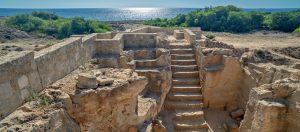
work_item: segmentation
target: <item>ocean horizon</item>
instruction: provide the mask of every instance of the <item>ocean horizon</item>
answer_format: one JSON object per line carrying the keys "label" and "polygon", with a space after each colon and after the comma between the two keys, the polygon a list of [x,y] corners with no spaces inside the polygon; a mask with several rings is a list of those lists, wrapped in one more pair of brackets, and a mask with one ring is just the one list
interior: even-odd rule
{"label": "ocean horizon", "polygon": [[[89,19],[101,21],[137,21],[148,20],[158,18],[164,19],[167,18],[172,18],[179,14],[186,14],[192,11],[203,9],[204,8],[50,8],[46,9],[38,8],[32,9],[34,8],[0,8],[0,16],[12,16],[18,14],[26,13],[30,13],[34,11],[44,11],[54,13],[60,16],[67,17],[65,18],[78,17],[82,17],[86,19]],[[251,8],[245,8],[244,11],[251,11],[274,12],[284,12],[294,10],[300,10],[300,8],[255,8],[249,9]]]}

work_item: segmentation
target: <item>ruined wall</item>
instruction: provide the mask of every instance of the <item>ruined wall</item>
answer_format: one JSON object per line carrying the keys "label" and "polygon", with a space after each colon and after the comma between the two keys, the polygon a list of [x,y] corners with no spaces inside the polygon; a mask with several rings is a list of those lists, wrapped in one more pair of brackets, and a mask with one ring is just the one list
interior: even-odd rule
{"label": "ruined wall", "polygon": [[241,88],[242,84],[241,84],[244,74],[242,68],[241,68],[239,63],[235,58],[229,57],[224,57],[224,68],[220,70],[206,72],[206,75],[203,93],[204,99],[204,103],[206,107],[211,108],[231,109],[235,109],[238,104],[238,99],[239,91]]}
{"label": "ruined wall", "polygon": [[16,55],[10,55],[1,57],[0,71],[1,75],[0,80],[0,90],[1,88],[0,97],[0,119],[6,116],[12,112],[26,100],[30,96],[33,91],[38,92],[44,89],[45,87],[70,73],[79,66],[88,61],[94,53],[94,49],[93,46],[94,42],[95,34],[90,35],[85,37],[74,37],[70,38],[65,41],[52,46],[35,53],[31,52],[22,52]]}
{"label": "ruined wall", "polygon": [[[146,108],[153,105],[147,105],[151,102],[140,102],[138,95],[145,87],[147,83],[147,78],[139,76],[130,69],[117,69],[107,68],[105,69],[96,69],[92,71],[84,72],[96,77],[93,78],[96,84],[96,78],[99,85],[96,85],[96,88],[88,88],[90,87],[79,88],[77,82],[74,78],[77,74],[70,76],[67,80],[67,84],[66,82],[62,85],[58,83],[54,85],[59,85],[61,91],[69,94],[63,98],[63,103],[65,108],[69,114],[76,122],[80,127],[82,131],[99,131],[103,132],[120,131],[126,131],[132,126],[143,125],[141,124],[152,115],[143,115],[148,112]],[[90,83],[84,81],[80,83],[83,83],[87,85]]]}
{"label": "ruined wall", "polygon": [[191,30],[187,29],[184,29],[184,39],[186,40],[193,45],[194,44],[196,43],[196,34],[194,34]]}
{"label": "ruined wall", "polygon": [[124,46],[123,43],[122,34],[117,34],[116,36],[115,34],[113,38],[105,38],[104,40],[104,37],[97,37],[95,44],[94,45],[96,54],[97,53],[101,53],[103,55],[120,55],[120,54],[123,50]]}
{"label": "ruined wall", "polygon": [[90,35],[92,36],[88,36],[87,35],[88,39],[86,38],[84,42],[83,42],[81,37],[74,37],[69,39],[65,41],[54,45],[48,48],[44,49],[40,51],[35,54],[35,62],[36,62],[43,87],[45,87],[50,84],[65,76],[74,70],[79,66],[86,62],[91,58],[94,53],[94,46],[95,34]]}
{"label": "ruined wall", "polygon": [[29,96],[32,91],[39,91],[42,89],[42,85],[39,76],[36,63],[33,58],[34,58],[34,53],[32,52],[22,52],[22,53],[15,55],[10,55],[2,57],[1,56],[0,63],[0,120],[2,119],[13,111],[25,101],[25,99]]}
{"label": "ruined wall", "polygon": [[141,28],[130,31],[133,33],[150,33],[150,27],[143,27]]}
{"label": "ruined wall", "polygon": [[108,32],[106,33],[98,33],[96,37],[96,39],[113,39],[117,33],[118,32]]}
{"label": "ruined wall", "polygon": [[238,59],[242,51],[240,51],[227,44],[219,43],[206,39],[206,37],[202,37],[199,41],[199,38],[194,46],[195,54],[202,86],[204,87],[203,93],[206,107],[219,108],[225,108],[228,110],[236,109],[240,108],[245,109],[249,94],[251,89],[257,86],[255,79],[251,76],[249,71],[243,67],[241,65]]}
{"label": "ruined wall", "polygon": [[[249,90],[249,96],[247,104],[245,108],[246,113],[240,127],[240,131],[275,131],[274,126],[277,126],[276,131],[289,131],[293,132],[299,130],[300,126],[296,123],[300,121],[300,115],[298,112],[300,108],[296,105],[299,101],[298,96],[300,86],[298,76],[299,72],[296,70],[270,64],[256,64],[250,63],[246,69],[254,80],[256,86]],[[264,122],[257,122],[261,120]],[[269,102],[267,103],[261,103],[263,102]],[[269,120],[271,118],[274,120]]]}
{"label": "ruined wall", "polygon": [[296,111],[300,109],[297,105],[298,101],[296,99],[299,97],[296,97],[299,86],[299,81],[288,79],[283,79],[275,82],[271,84],[266,84],[252,89],[249,96],[249,100],[247,104],[246,111],[245,115],[240,127],[241,131],[279,131],[277,132],[284,131],[289,131],[293,132],[299,130],[299,125],[296,125],[300,120],[299,116],[300,114]]}
{"label": "ruined wall", "polygon": [[156,36],[157,38],[157,34],[155,33],[124,33],[123,35],[124,47],[125,49],[136,48],[155,48],[157,43]]}

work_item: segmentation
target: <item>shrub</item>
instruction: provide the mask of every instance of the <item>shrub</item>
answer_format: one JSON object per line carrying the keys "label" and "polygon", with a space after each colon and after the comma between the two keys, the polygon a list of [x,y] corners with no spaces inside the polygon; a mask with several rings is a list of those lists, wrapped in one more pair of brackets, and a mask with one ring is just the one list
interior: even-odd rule
{"label": "shrub", "polygon": [[216,36],[212,34],[208,34],[206,37],[209,39],[214,39]]}
{"label": "shrub", "polygon": [[249,12],[244,11],[241,9],[231,5],[227,6],[207,7],[202,10],[193,11],[185,15],[180,14],[173,18],[165,20],[157,19],[149,20],[144,22],[146,25],[174,27],[180,26],[195,27],[200,27],[204,30],[211,31],[217,31],[238,32],[247,32],[253,30],[262,29],[267,27],[269,29],[278,30],[286,32],[291,32],[300,26],[300,10],[294,11],[274,13],[268,13],[255,11]]}
{"label": "shrub", "polygon": [[293,31],[293,34],[297,36],[300,36],[300,27],[299,27]]}
{"label": "shrub", "polygon": [[31,13],[32,16],[40,18],[46,20],[57,20],[59,17],[56,15],[52,13],[45,12],[41,12],[35,11]]}
{"label": "shrub", "polygon": [[45,95],[41,94],[40,95],[37,91],[33,91],[32,93],[31,91],[31,95],[27,98],[27,101],[32,102],[30,101],[35,101],[37,103],[38,107],[47,106],[51,103],[50,102]]}
{"label": "shrub", "polygon": [[58,32],[58,36],[56,36],[60,39],[69,37],[72,33],[71,30],[71,24],[69,23],[66,23],[62,24],[59,28]]}
{"label": "shrub", "polygon": [[262,49],[255,49],[254,52],[255,53],[260,57],[263,57],[265,53],[264,52]]}
{"label": "shrub", "polygon": [[86,20],[81,17],[69,18],[63,18],[51,13],[43,12],[33,12],[30,14],[21,14],[14,16],[9,17],[4,20],[4,25],[19,29],[28,32],[33,32],[40,35],[40,36],[44,36],[42,34],[53,36],[57,38],[62,39],[74,34],[84,34],[104,32],[111,31],[112,29],[110,25],[100,22],[92,20]]}

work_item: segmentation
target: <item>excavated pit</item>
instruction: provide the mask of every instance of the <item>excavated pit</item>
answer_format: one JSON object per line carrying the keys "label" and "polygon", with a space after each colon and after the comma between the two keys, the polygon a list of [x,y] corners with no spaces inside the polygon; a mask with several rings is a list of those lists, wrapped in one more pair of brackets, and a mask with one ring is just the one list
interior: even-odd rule
{"label": "excavated pit", "polygon": [[[299,59],[283,54],[269,50],[261,50],[237,49],[230,45],[208,39],[204,36],[199,28],[177,30],[166,28],[145,27],[131,32],[94,34],[82,37],[74,37],[67,41],[36,53],[26,53],[22,56],[4,58],[0,66],[1,75],[7,75],[7,78],[0,77],[0,86],[7,95],[0,96],[0,131],[83,131],[98,132],[125,131],[134,132],[138,131],[157,132],[189,131],[214,132],[255,132],[259,131],[270,132],[280,132],[284,131],[293,132],[300,129],[299,98],[300,82]],[[21,97],[14,97],[13,94]]]}

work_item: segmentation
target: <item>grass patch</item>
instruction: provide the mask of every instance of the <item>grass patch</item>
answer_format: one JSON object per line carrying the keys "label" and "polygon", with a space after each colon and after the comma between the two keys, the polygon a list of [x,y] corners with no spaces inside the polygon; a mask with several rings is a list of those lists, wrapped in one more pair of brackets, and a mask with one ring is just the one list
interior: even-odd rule
{"label": "grass patch", "polygon": [[30,96],[28,97],[27,101],[32,102],[32,101],[36,102],[38,107],[48,106],[50,103],[50,102],[46,97],[45,95],[41,94],[37,93],[39,92],[33,91],[32,91]]}

